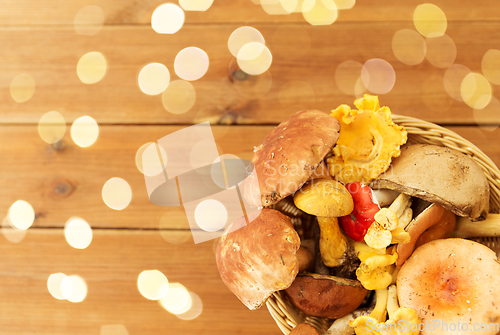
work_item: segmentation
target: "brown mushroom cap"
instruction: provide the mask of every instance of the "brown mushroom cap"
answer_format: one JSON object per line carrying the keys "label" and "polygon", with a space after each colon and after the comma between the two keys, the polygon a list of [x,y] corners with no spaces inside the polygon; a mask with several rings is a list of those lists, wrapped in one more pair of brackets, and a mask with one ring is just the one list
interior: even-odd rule
{"label": "brown mushroom cap", "polygon": [[[262,206],[270,206],[299,189],[310,177],[336,142],[339,136],[340,122],[328,114],[315,110],[305,110],[295,114],[280,124],[256,147],[252,161],[255,171],[253,177],[258,179],[258,183],[252,183],[250,187],[245,190],[245,196],[255,203],[262,202]],[[257,186],[261,189],[256,190]]]}
{"label": "brown mushroom cap", "polygon": [[301,323],[292,329],[292,331],[288,334],[291,335],[319,335],[317,331],[314,327],[309,324],[305,323]]}
{"label": "brown mushroom cap", "polygon": [[452,149],[433,145],[417,144],[405,146],[401,149],[401,155],[393,160],[392,167],[371,183],[372,188],[391,189],[438,204],[460,216],[469,217],[475,221],[484,219],[487,215],[489,208],[489,183],[482,169],[468,156]]}
{"label": "brown mushroom cap", "polygon": [[297,274],[299,269],[296,253],[300,246],[300,239],[289,218],[277,210],[263,208],[258,217],[247,223],[245,218],[240,218],[229,225],[225,233],[220,239],[216,249],[216,261],[221,278],[227,287],[251,310],[260,308],[268,297],[276,291],[285,289],[290,286]]}
{"label": "brown mushroom cap", "polygon": [[[496,254],[490,249],[483,245],[473,241],[463,239],[449,238],[429,242],[416,249],[399,270],[397,277],[397,293],[400,306],[413,308],[424,324],[437,325],[429,329],[425,328],[421,333],[422,335],[433,334],[497,334],[500,321],[500,265]],[[483,324],[488,326],[484,329],[477,329]]]}
{"label": "brown mushroom cap", "polygon": [[298,275],[290,287],[285,290],[285,292],[289,298],[291,303],[298,309],[302,311],[307,315],[330,318],[340,318],[350,313],[359,307],[368,292],[359,281],[332,276],[310,273]]}

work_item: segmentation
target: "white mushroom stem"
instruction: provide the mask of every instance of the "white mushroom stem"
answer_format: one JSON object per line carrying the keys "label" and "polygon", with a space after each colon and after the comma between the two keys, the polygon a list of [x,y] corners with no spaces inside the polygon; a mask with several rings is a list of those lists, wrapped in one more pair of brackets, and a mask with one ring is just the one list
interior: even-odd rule
{"label": "white mushroom stem", "polygon": [[335,320],[328,330],[323,335],[355,335],[355,329],[349,325],[349,322],[355,320],[358,316],[369,315],[371,311],[370,307],[369,309],[359,309],[345,316]]}
{"label": "white mushroom stem", "polygon": [[456,225],[451,237],[465,238],[472,237],[491,237],[500,236],[500,214],[495,214],[489,213],[486,219],[482,221],[473,222],[469,219],[464,217],[457,217]]}
{"label": "white mushroom stem", "polygon": [[396,285],[389,285],[388,290],[387,311],[389,315],[389,319],[393,319],[394,315],[395,312],[399,309],[399,305],[397,297],[397,290]]}
{"label": "white mushroom stem", "polygon": [[387,308],[388,296],[388,290],[389,289],[385,288],[383,289],[379,289],[375,290],[376,296],[376,302],[375,306],[373,310],[370,314],[369,316],[374,318],[375,319],[380,323],[382,323],[386,321]]}

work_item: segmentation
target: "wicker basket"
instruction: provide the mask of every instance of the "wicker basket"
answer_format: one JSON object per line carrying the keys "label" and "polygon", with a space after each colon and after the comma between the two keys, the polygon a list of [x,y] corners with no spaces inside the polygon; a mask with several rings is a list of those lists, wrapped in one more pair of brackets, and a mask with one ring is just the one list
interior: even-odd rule
{"label": "wicker basket", "polygon": [[[392,118],[395,123],[405,127],[408,133],[408,143],[414,144],[416,143],[431,144],[448,147],[468,155],[477,163],[481,166],[490,184],[490,212],[495,213],[500,213],[500,171],[490,158],[474,145],[457,134],[447,129],[432,123],[415,118],[393,114]],[[281,292],[276,292],[267,300],[266,305],[271,315],[283,333],[288,335],[293,328],[299,323],[306,322],[314,326],[320,333],[324,333],[330,326],[333,320],[322,318],[307,316],[290,304]],[[492,244],[499,244],[499,238],[483,238],[478,241],[490,246]]]}

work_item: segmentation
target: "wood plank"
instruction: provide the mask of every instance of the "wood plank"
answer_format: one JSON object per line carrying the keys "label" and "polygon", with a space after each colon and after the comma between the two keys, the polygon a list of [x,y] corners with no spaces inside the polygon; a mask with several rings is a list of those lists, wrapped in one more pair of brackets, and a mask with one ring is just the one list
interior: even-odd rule
{"label": "wood plank", "polygon": [[[93,3],[83,0],[66,1],[52,0],[20,0],[16,1],[2,0],[0,4],[1,8],[0,19],[3,25],[73,25],[75,15],[82,7]],[[254,4],[259,0],[216,0],[206,12],[186,12],[186,24],[211,23],[217,22],[246,23],[264,22],[279,23],[286,22],[305,23],[304,19],[300,13],[293,13],[289,15],[269,15],[260,5]],[[339,10],[338,21],[362,22],[367,21],[378,21],[382,22],[406,20],[411,21],[414,9],[423,2],[416,0],[410,0],[397,2],[389,0],[382,0],[374,2],[368,2],[358,1],[351,10]],[[146,0],[142,1],[132,0],[115,1],[111,0],[105,0],[95,3],[103,9],[105,17],[105,24],[111,25],[122,24],[150,24],[151,16],[155,8],[166,2],[162,0]],[[459,7],[453,0],[439,0],[432,2],[443,10],[449,21],[460,20],[475,20],[496,21],[500,14],[500,8],[495,0],[483,0],[479,2],[472,0],[462,0]]]}
{"label": "wood plank", "polygon": [[[39,139],[36,126],[1,126],[0,131],[0,156],[2,160],[0,167],[0,220],[6,215],[9,207],[19,198],[30,202],[38,215],[32,227],[63,227],[68,219],[74,216],[82,217],[94,228],[173,229],[189,229],[185,211],[180,207],[162,207],[154,205],[149,201],[143,176],[136,166],[135,157],[137,151],[144,143],[156,141],[166,135],[183,128],[182,126],[100,126],[100,138],[92,147],[80,148],[74,144],[68,134],[63,138],[64,145],[62,150],[57,151]],[[274,127],[270,126],[213,126],[213,132],[220,154],[232,154],[244,159],[251,160],[253,149]],[[474,127],[448,127],[476,144],[481,149],[500,167],[499,127],[493,131]],[[103,184],[112,177],[119,177],[125,179],[131,187],[133,195],[130,205],[123,210],[119,211],[108,208],[103,201],[101,195]]]}
{"label": "wood plank", "polygon": [[[445,69],[435,67],[425,60],[419,65],[411,66],[403,64],[396,59],[391,48],[392,35],[398,30],[412,27],[407,22],[361,23],[344,23],[329,27],[308,27],[265,25],[257,26],[267,40],[275,59],[268,73],[258,76],[233,78],[235,62],[227,47],[227,40],[236,25],[189,26],[173,36],[158,35],[147,27],[106,27],[97,37],[80,37],[68,28],[28,28],[8,27],[0,30],[0,43],[5,46],[0,52],[0,97],[0,123],[37,123],[42,114],[56,109],[70,122],[83,115],[92,115],[99,123],[124,124],[183,124],[209,120],[213,123],[245,123],[276,124],[301,108],[313,108],[328,111],[344,103],[352,105],[354,97],[342,93],[335,81],[335,71],[342,62],[351,60],[363,63],[372,58],[384,58],[394,67],[397,82],[391,92],[381,95],[381,104],[389,106],[395,113],[418,117],[437,123],[456,124],[474,124],[472,108],[461,102],[453,100],[445,91],[442,82]],[[137,78],[139,70],[149,62],[163,62],[170,71],[172,80],[178,79],[174,72],[174,59],[178,52],[187,46],[197,46],[206,51],[210,60],[209,70],[202,79],[192,82],[197,94],[195,105],[186,114],[170,114],[162,105],[161,96],[147,96],[138,89]],[[468,25],[450,25],[449,32],[457,47],[456,63],[465,65],[475,72],[481,73],[481,60],[486,51],[495,46],[500,38],[500,22],[476,22]],[[76,65],[81,55],[91,51],[101,51],[107,59],[108,71],[103,80],[96,84],[90,85],[81,83],[76,74]],[[17,103],[10,97],[9,88],[13,77],[22,72],[30,73],[36,83],[35,95],[27,102]],[[498,113],[482,121],[500,124]],[[269,92],[262,94],[256,92],[270,84]],[[494,96],[499,98],[498,90],[494,89]]]}
{"label": "wood plank", "polygon": [[[3,240],[0,246],[2,256],[0,270],[2,281],[0,288],[0,334],[101,334],[101,326],[121,324],[128,330],[128,334],[251,334],[260,333],[277,335],[281,333],[265,307],[256,311],[250,311],[227,289],[220,279],[215,260],[212,241],[196,245],[191,242],[180,245],[173,245],[165,242],[157,231],[96,230],[91,245],[83,250],[72,249],[64,240],[62,229],[43,229],[31,228],[22,242],[16,244]],[[190,321],[182,320],[164,310],[156,301],[146,300],[137,289],[137,277],[142,271],[156,269],[165,274],[171,283],[178,282],[201,298],[203,309],[199,317]],[[88,288],[87,297],[80,304],[53,298],[47,288],[47,280],[51,274],[61,272],[67,275],[78,275],[84,279]]]}

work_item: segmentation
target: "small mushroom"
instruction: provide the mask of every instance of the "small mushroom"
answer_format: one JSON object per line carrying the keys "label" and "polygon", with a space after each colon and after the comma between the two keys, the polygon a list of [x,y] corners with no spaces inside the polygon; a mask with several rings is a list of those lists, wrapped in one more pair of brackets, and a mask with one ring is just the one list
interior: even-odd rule
{"label": "small mushroom", "polygon": [[417,247],[430,241],[449,237],[453,232],[455,225],[455,215],[450,211],[437,204],[433,204],[418,215],[415,219],[411,221],[406,230],[410,237],[410,243],[398,243],[397,250],[398,258],[395,266],[400,267]]}
{"label": "small mushroom", "polygon": [[310,273],[298,275],[290,287],[284,291],[292,304],[307,315],[329,318],[337,318],[345,316],[358,308],[363,301],[368,292],[357,280],[348,279],[332,276]]}
{"label": "small mushroom", "polygon": [[[450,238],[431,241],[417,248],[400,269],[397,279],[397,293],[400,306],[413,308],[423,323],[437,326],[423,329],[421,335],[436,334],[444,335],[451,334],[497,334],[500,320],[500,265],[496,254],[490,249],[485,246],[473,241],[455,238]],[[494,326],[478,329],[478,325],[485,324]]]}
{"label": "small mushroom", "polygon": [[467,218],[459,217],[457,220],[455,228],[451,236],[460,238],[479,237],[495,237],[500,236],[500,214],[494,213],[489,213],[487,217],[484,221],[478,222],[474,222]]}
{"label": "small mushroom", "polygon": [[291,335],[319,335],[319,334],[315,328],[311,325],[306,323],[301,323],[292,329],[292,331],[288,334]]}
{"label": "small mushroom", "polygon": [[475,221],[485,220],[489,209],[489,183],[481,167],[468,156],[452,149],[434,145],[420,144],[404,146],[401,150],[401,155],[393,160],[391,168],[381,175],[370,184],[374,188],[390,189],[440,205],[457,215],[470,218]]}
{"label": "small mushroom", "polygon": [[216,261],[221,278],[226,286],[238,297],[245,306],[252,310],[260,308],[271,294],[279,290],[286,289],[291,285],[299,270],[299,264],[296,254],[300,246],[300,238],[291,223],[290,218],[276,210],[264,208],[257,217],[247,223],[244,217],[237,220],[230,224],[223,235],[219,240],[216,250]]}

